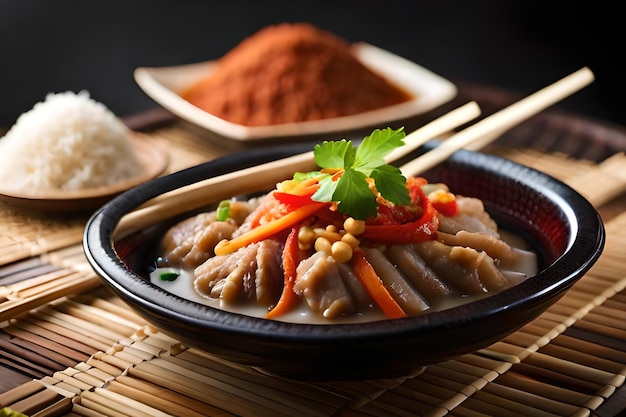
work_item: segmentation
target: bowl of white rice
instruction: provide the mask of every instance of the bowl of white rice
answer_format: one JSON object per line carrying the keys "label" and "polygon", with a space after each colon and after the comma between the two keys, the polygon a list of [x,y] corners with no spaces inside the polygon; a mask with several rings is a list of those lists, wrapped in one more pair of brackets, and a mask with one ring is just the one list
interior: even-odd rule
{"label": "bowl of white rice", "polygon": [[32,109],[22,114],[4,137],[0,138],[0,199],[11,204],[50,211],[72,211],[94,209],[121,192],[161,174],[167,166],[167,157],[147,138],[131,130],[103,104],[92,99],[87,91],[75,92],[49,93],[44,100],[35,104]]}

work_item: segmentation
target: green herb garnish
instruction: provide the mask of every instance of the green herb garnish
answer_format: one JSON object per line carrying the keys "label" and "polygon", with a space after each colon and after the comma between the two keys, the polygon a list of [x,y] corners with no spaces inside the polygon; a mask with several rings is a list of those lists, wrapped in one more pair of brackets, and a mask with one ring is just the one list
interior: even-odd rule
{"label": "green herb garnish", "polygon": [[377,215],[377,197],[370,188],[367,178],[373,179],[377,190],[383,198],[397,205],[405,205],[411,202],[406,185],[406,179],[399,169],[386,163],[383,158],[396,148],[404,145],[405,133],[403,127],[396,130],[387,128],[382,130],[376,129],[369,136],[365,137],[358,147],[353,146],[350,140],[333,141],[326,141],[315,146],[314,151],[315,162],[323,169],[342,171],[338,180],[334,181],[331,174],[325,174],[320,181],[320,189],[312,196],[313,200],[323,202],[338,202],[338,210],[342,213],[363,220]]}
{"label": "green herb garnish", "polygon": [[171,272],[161,272],[159,275],[160,280],[165,281],[175,281],[180,275],[179,273],[169,271]]}

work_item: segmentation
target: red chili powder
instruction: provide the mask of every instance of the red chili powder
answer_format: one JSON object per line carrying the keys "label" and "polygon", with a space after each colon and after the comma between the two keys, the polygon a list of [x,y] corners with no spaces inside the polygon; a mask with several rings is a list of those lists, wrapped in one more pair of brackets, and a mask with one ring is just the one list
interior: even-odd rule
{"label": "red chili powder", "polygon": [[182,97],[203,110],[231,122],[249,126],[260,126],[314,120],[350,115],[399,103],[412,99],[411,95],[397,87],[362,64],[354,55],[348,42],[332,34],[305,23],[284,23],[265,28],[245,39],[217,62],[211,74],[181,93]]}

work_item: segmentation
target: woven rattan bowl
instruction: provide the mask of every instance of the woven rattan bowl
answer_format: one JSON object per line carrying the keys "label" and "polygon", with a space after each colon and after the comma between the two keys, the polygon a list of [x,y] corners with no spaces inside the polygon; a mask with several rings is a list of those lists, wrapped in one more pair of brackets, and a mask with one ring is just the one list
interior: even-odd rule
{"label": "woven rattan bowl", "polygon": [[204,179],[306,150],[298,146],[276,149],[261,149],[235,154],[143,184],[114,199],[94,214],[87,224],[84,239],[84,249],[90,264],[107,285],[133,309],[150,323],[188,346],[200,349],[227,360],[259,369],[264,372],[301,380],[361,380],[405,376],[425,366],[484,348],[512,333],[538,316],[559,299],[598,259],[603,248],[605,236],[601,218],[589,202],[568,186],[545,174],[502,158],[468,151],[457,152],[446,162],[424,174],[431,182],[440,181],[448,184],[453,192],[482,199],[487,210],[501,226],[517,233],[529,242],[540,257],[540,270],[537,275],[512,288],[486,298],[442,311],[406,318],[357,324],[315,325],[273,321],[223,311],[176,296],[150,283],[145,277],[143,268],[149,261],[147,255],[159,236],[159,227],[152,227],[117,241],[113,234],[122,217],[151,198]]}

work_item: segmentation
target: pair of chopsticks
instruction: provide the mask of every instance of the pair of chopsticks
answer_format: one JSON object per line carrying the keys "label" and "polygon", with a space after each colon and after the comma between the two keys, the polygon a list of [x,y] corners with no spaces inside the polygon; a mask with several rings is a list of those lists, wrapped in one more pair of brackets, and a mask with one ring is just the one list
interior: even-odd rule
{"label": "pair of chopsticks", "polygon": [[[115,232],[117,238],[158,223],[174,216],[235,195],[271,189],[287,175],[297,171],[304,172],[317,170],[312,151],[201,181],[156,197],[122,218]],[[479,150],[493,141],[506,131],[523,121],[585,87],[594,80],[594,75],[588,67],[583,68],[454,134],[431,151],[399,167],[404,174],[415,176],[438,164],[460,149]],[[405,145],[388,155],[385,162],[390,163],[399,159],[418,148],[429,140],[450,132],[480,115],[479,106],[474,102],[470,102],[440,117],[409,134],[405,138]]]}

